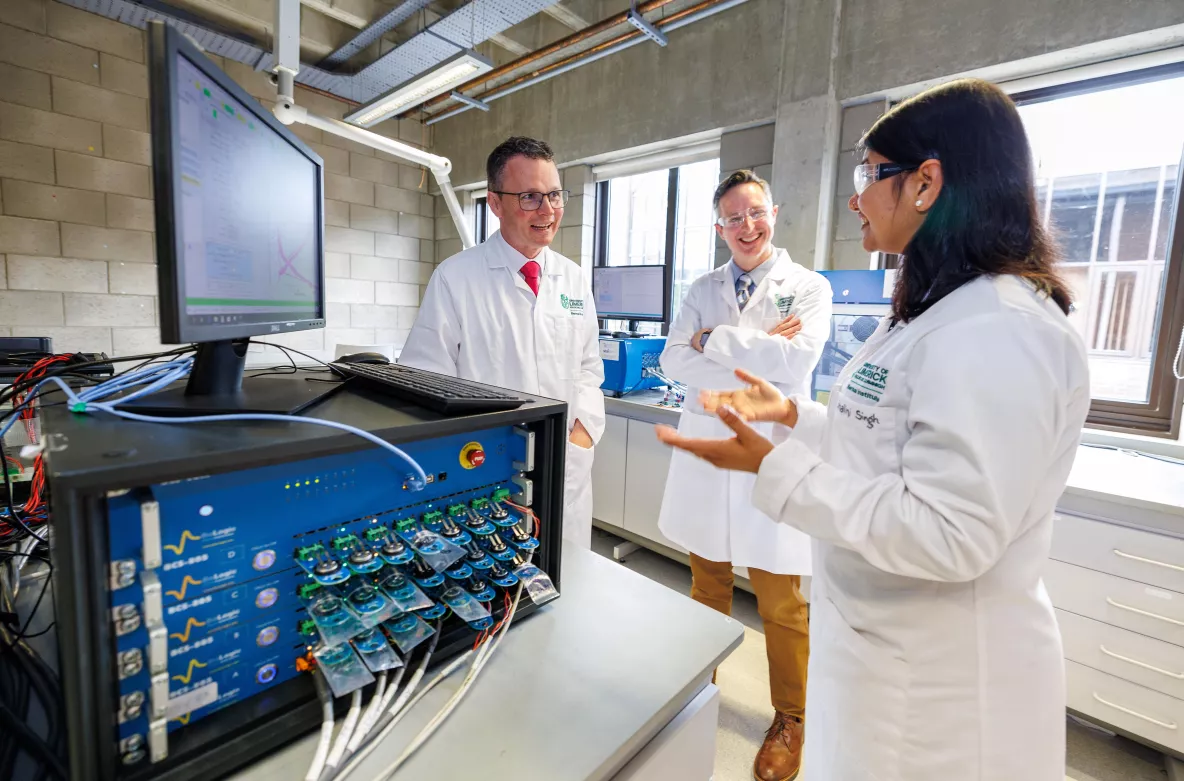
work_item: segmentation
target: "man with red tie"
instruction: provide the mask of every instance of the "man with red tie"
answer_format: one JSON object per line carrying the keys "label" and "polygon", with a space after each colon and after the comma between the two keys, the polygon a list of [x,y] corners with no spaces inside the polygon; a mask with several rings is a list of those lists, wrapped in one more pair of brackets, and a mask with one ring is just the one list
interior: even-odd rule
{"label": "man with red tie", "polygon": [[591,473],[594,446],[604,431],[603,367],[599,352],[599,330],[588,277],[577,264],[549,248],[558,231],[569,193],[563,189],[551,149],[544,141],[514,136],[495,148],[487,160],[488,204],[500,221],[500,229],[484,243],[446,259],[433,274],[399,362],[432,371],[566,401],[569,407],[564,506],[564,537],[585,547],[590,547],[592,510]]}

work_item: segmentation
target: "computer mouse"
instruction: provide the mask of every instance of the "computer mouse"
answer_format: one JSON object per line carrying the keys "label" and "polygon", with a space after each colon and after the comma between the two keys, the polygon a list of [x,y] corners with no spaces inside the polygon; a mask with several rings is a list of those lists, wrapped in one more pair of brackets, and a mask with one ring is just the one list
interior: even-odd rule
{"label": "computer mouse", "polygon": [[346,363],[381,364],[389,364],[390,360],[382,354],[374,352],[360,352],[343,356],[337,359],[337,362]]}

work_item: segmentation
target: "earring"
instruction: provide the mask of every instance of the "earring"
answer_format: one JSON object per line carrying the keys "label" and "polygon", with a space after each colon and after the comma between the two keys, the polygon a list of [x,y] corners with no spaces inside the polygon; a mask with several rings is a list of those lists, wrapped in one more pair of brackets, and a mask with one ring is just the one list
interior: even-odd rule
{"label": "earring", "polygon": [[915,201],[915,206],[920,207],[924,204],[922,199],[917,199],[916,203]]}

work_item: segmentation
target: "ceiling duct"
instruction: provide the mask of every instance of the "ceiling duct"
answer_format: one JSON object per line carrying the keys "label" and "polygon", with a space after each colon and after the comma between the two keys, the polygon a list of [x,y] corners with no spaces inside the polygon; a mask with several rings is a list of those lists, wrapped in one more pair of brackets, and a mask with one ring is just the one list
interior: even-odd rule
{"label": "ceiling duct", "polygon": [[[472,0],[354,74],[331,72],[315,65],[301,64],[296,82],[357,103],[365,103],[428,70],[465,49],[469,49],[554,4],[557,0]],[[210,22],[156,0],[59,0],[65,4],[144,30],[149,21],[162,20],[187,35],[210,53],[245,64],[258,71],[271,71],[275,62],[273,54],[262,46],[224,31],[215,30]],[[424,6],[420,0],[405,0],[392,14],[403,10],[404,6]],[[389,24],[389,13],[375,24]],[[331,59],[347,48],[348,44],[332,54]],[[371,28],[366,28],[359,37],[367,35]]]}
{"label": "ceiling duct", "polygon": [[355,37],[322,60],[318,66],[330,70],[336,70],[345,62],[395,28],[412,17],[416,13],[430,5],[433,0],[402,0],[404,1],[384,14],[359,32]]}

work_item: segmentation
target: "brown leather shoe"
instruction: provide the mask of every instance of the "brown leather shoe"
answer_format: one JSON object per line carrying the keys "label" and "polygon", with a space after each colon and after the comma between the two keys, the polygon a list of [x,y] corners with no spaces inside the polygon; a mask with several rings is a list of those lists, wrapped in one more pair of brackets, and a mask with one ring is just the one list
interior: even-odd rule
{"label": "brown leather shoe", "polygon": [[804,727],[801,719],[776,711],[773,723],[767,731],[764,742],[755,759],[753,767],[753,776],[756,781],[793,781],[799,774],[802,754]]}

